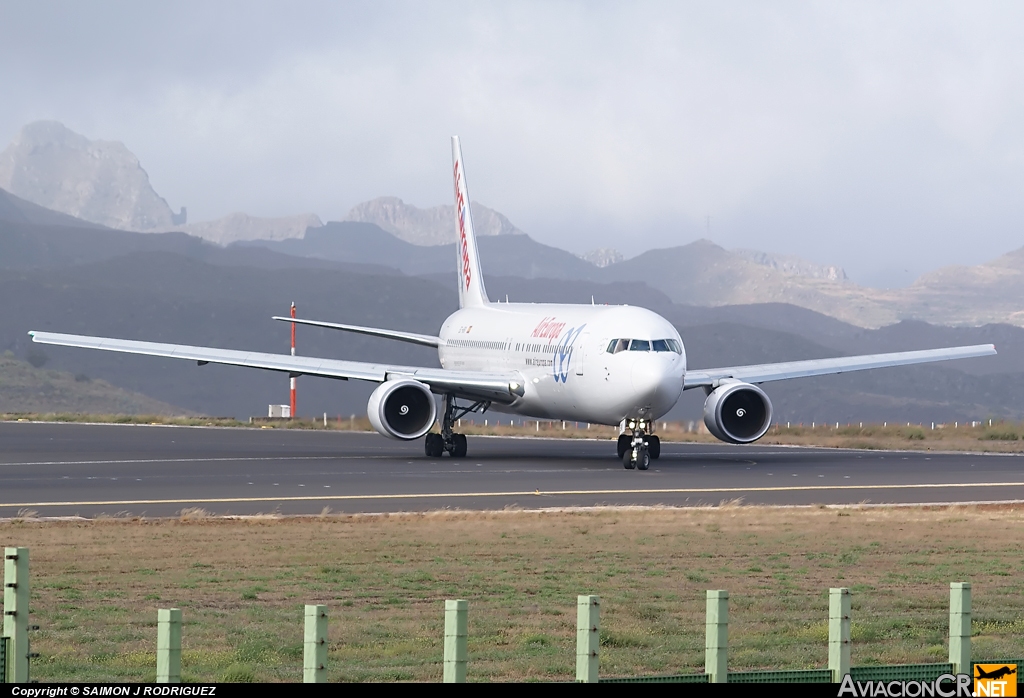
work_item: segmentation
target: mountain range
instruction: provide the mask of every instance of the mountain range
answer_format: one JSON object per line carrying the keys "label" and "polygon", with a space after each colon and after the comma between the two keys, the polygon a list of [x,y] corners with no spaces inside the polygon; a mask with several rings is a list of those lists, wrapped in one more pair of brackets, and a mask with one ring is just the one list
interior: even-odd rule
{"label": "mountain range", "polygon": [[[842,268],[754,250],[727,250],[706,239],[688,245],[652,250],[626,260],[616,250],[601,249],[580,257],[532,240],[500,213],[472,203],[487,274],[613,282],[641,282],[664,293],[675,303],[710,306],[782,303],[806,308],[860,327],[879,328],[907,319],[952,326],[1005,323],[1024,327],[1024,248],[975,267],[948,267],[924,275],[908,288],[886,290],[860,286],[849,279]],[[236,213],[214,221],[186,223],[184,210],[176,215],[153,189],[137,158],[122,143],[90,140],[53,121],[28,124],[0,156],[0,186],[38,206],[25,221],[77,226],[90,223],[118,229],[152,232],[174,230],[223,245],[261,246],[294,256],[391,267],[407,274],[443,274],[449,271],[454,235],[454,211],[451,205],[420,209],[394,197],[382,197],[354,206],[344,221],[325,225],[314,213],[267,219]],[[13,205],[25,214],[26,201]],[[61,222],[58,213],[73,217]]]}
{"label": "mountain range", "polygon": [[[35,329],[278,352],[287,351],[288,325],[269,320],[295,300],[302,316],[432,334],[456,305],[453,246],[420,247],[407,243],[369,223],[335,222],[311,229],[300,239],[223,247],[182,233],[143,234],[66,221],[0,192],[0,294],[10,302],[0,305],[0,348],[25,358],[32,349],[26,331]],[[607,279],[605,270],[521,234],[480,238],[490,297],[528,302],[628,303],[648,307],[675,323],[684,338],[690,366],[699,367],[994,342],[1000,355],[939,366],[920,366],[767,385],[779,421],[945,421],[1024,416],[1024,329],[1004,324],[975,327],[947,327],[907,321],[877,329],[865,329],[785,302],[710,307],[682,304],[644,278]],[[47,368],[97,379],[191,412],[242,417],[264,414],[267,404],[286,401],[287,377],[264,372],[160,359],[47,347]],[[421,347],[315,328],[299,328],[299,352],[328,357],[436,366],[436,352]],[[299,378],[300,414],[362,415],[371,384]],[[703,395],[688,391],[668,418],[699,420]]]}

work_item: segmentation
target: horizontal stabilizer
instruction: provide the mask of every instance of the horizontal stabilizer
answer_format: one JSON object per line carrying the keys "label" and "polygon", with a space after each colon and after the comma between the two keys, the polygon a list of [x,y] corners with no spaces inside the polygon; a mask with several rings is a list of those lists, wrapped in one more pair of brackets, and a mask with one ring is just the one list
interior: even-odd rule
{"label": "horizontal stabilizer", "polygon": [[418,334],[391,330],[312,320],[298,319],[289,317],[273,316],[274,320],[327,328],[385,338],[431,347],[440,347],[441,339],[436,336]]}

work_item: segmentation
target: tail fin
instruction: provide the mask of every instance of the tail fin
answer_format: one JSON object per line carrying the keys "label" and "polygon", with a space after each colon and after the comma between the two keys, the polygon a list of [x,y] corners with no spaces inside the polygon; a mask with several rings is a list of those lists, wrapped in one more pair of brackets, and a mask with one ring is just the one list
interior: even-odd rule
{"label": "tail fin", "polygon": [[489,303],[480,269],[479,257],[473,224],[467,185],[459,140],[458,136],[452,136],[452,147],[454,167],[455,209],[457,220],[457,242],[456,247],[459,278],[459,293],[460,307],[474,307],[483,306]]}

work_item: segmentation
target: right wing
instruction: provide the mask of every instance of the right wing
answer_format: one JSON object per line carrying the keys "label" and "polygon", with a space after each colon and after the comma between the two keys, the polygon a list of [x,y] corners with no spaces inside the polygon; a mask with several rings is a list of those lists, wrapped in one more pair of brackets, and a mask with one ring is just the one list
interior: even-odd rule
{"label": "right wing", "polygon": [[393,365],[222,349],[109,338],[31,331],[32,340],[37,343],[198,361],[199,365],[213,363],[285,372],[294,376],[310,375],[344,380],[353,379],[381,382],[395,378],[411,378],[428,385],[434,393],[452,393],[459,397],[476,400],[484,400],[508,404],[523,395],[523,378],[516,372],[498,373],[455,371],[438,368]]}
{"label": "right wing", "polygon": [[441,343],[440,337],[390,330],[319,321],[299,319],[289,317],[273,316],[272,319],[282,321],[327,328],[398,340],[425,346],[439,347]]}
{"label": "right wing", "polygon": [[759,383],[797,378],[834,374],[863,370],[993,355],[997,353],[993,344],[949,348],[822,359],[688,371],[685,376],[684,389],[700,387],[711,389],[718,386],[721,381],[728,379],[738,380],[749,383]]}

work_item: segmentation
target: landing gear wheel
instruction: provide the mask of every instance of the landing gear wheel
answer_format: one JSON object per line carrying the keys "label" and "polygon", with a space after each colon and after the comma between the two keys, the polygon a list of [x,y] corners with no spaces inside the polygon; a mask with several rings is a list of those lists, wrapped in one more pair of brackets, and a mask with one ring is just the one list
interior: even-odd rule
{"label": "landing gear wheel", "polygon": [[644,447],[638,450],[636,466],[638,470],[648,470],[651,460],[651,456],[648,448]]}
{"label": "landing gear wheel", "polygon": [[636,465],[633,459],[632,449],[627,449],[623,455],[622,460],[624,468],[629,469],[634,469]]}
{"label": "landing gear wheel", "polygon": [[659,436],[651,435],[648,438],[648,449],[651,459],[659,459],[661,448]]}
{"label": "landing gear wheel", "polygon": [[444,441],[440,434],[428,433],[426,436],[424,447],[426,457],[435,458],[441,457],[444,450]]}
{"label": "landing gear wheel", "polygon": [[450,452],[451,457],[456,458],[464,458],[467,454],[468,446],[466,437],[464,434],[452,433],[453,446]]}
{"label": "landing gear wheel", "polygon": [[619,434],[617,442],[617,450],[618,458],[622,459],[626,452],[630,447],[632,437],[628,434]]}

